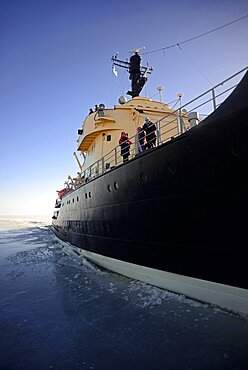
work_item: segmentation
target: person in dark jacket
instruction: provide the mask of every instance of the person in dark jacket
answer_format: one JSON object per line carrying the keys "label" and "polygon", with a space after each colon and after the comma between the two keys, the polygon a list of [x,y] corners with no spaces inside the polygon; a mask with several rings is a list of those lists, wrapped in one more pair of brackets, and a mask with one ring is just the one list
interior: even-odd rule
{"label": "person in dark jacket", "polygon": [[145,122],[142,128],[146,133],[146,142],[147,140],[146,148],[150,149],[156,146],[156,127],[154,123],[150,121],[150,120],[147,116],[145,119]]}
{"label": "person in dark jacket", "polygon": [[127,161],[128,161],[128,157],[130,156],[130,145],[133,143],[129,140],[128,135],[128,134],[124,132],[121,133],[121,138],[119,140],[119,144],[121,148],[121,154],[123,158],[123,163]]}

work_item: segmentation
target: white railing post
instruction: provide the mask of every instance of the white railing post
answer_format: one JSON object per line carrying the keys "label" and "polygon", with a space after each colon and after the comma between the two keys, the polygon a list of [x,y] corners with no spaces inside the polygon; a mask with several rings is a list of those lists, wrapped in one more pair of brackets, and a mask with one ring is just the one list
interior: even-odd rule
{"label": "white railing post", "polygon": [[177,126],[178,134],[182,133],[180,131],[180,123],[179,119],[178,110],[176,112],[176,116]]}
{"label": "white railing post", "polygon": [[179,99],[179,119],[177,114],[177,120],[179,120],[179,125],[178,123],[179,129],[179,133],[182,134],[183,132],[182,118],[181,116],[182,102],[182,98],[184,95],[184,93],[180,92],[182,93],[178,93],[177,96]]}
{"label": "white railing post", "polygon": [[136,156],[139,152],[139,145],[138,138],[138,134],[136,134],[135,137],[135,145],[134,143],[135,149],[135,154]]}
{"label": "white railing post", "polygon": [[104,162],[105,164],[104,157],[102,157],[102,158],[102,174],[105,173],[105,165]]}
{"label": "white railing post", "polygon": [[99,174],[99,161],[97,161],[96,171],[96,175],[98,178]]}
{"label": "white railing post", "polygon": [[159,121],[158,120],[156,132],[157,134],[157,146],[158,146],[162,143],[160,129],[161,131],[160,125],[161,127],[161,122]]}
{"label": "white railing post", "polygon": [[216,103],[216,98],[214,88],[210,91],[212,92],[213,106],[214,110],[216,110],[216,106],[217,108]]}

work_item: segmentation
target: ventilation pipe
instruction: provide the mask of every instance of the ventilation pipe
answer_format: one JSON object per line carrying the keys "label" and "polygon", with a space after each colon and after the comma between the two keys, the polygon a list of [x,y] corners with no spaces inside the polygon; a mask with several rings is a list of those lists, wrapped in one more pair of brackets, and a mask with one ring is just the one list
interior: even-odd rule
{"label": "ventilation pipe", "polygon": [[188,120],[190,128],[191,128],[199,124],[200,119],[199,117],[199,113],[197,112],[192,112],[188,113]]}

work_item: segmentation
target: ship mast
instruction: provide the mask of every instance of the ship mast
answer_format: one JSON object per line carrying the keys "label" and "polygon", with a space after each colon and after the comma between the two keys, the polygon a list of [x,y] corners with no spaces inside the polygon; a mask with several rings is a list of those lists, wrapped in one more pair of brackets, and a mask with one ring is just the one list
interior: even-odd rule
{"label": "ship mast", "polygon": [[147,80],[147,76],[149,73],[150,75],[153,70],[153,68],[148,66],[147,67],[141,66],[141,58],[139,54],[139,50],[141,50],[144,48],[141,48],[130,51],[130,52],[135,53],[131,56],[129,62],[128,60],[124,61],[117,58],[118,54],[117,55],[112,57],[111,59],[113,63],[113,66],[116,66],[124,68],[128,70],[130,75],[129,78],[131,81],[131,91],[128,91],[127,94],[132,96],[132,98],[138,96],[140,96],[139,95]]}

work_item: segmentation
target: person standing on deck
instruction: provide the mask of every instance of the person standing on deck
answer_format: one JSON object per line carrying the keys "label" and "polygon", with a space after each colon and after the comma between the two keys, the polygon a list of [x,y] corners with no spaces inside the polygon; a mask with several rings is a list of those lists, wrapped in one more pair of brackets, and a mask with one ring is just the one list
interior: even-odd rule
{"label": "person standing on deck", "polygon": [[138,143],[138,153],[142,153],[140,152],[144,151],[145,147],[144,140],[145,142],[145,133],[143,129],[139,126],[137,129]]}
{"label": "person standing on deck", "polygon": [[129,140],[128,135],[128,134],[124,132],[121,133],[121,138],[119,140],[119,144],[121,148],[121,154],[123,158],[123,163],[127,161],[128,161],[128,157],[130,156],[130,145],[133,143]]}
{"label": "person standing on deck", "polygon": [[145,122],[142,128],[146,133],[146,139],[147,143],[146,146],[148,149],[152,148],[156,146],[156,127],[154,123],[150,121],[151,120],[147,117],[145,117]]}

